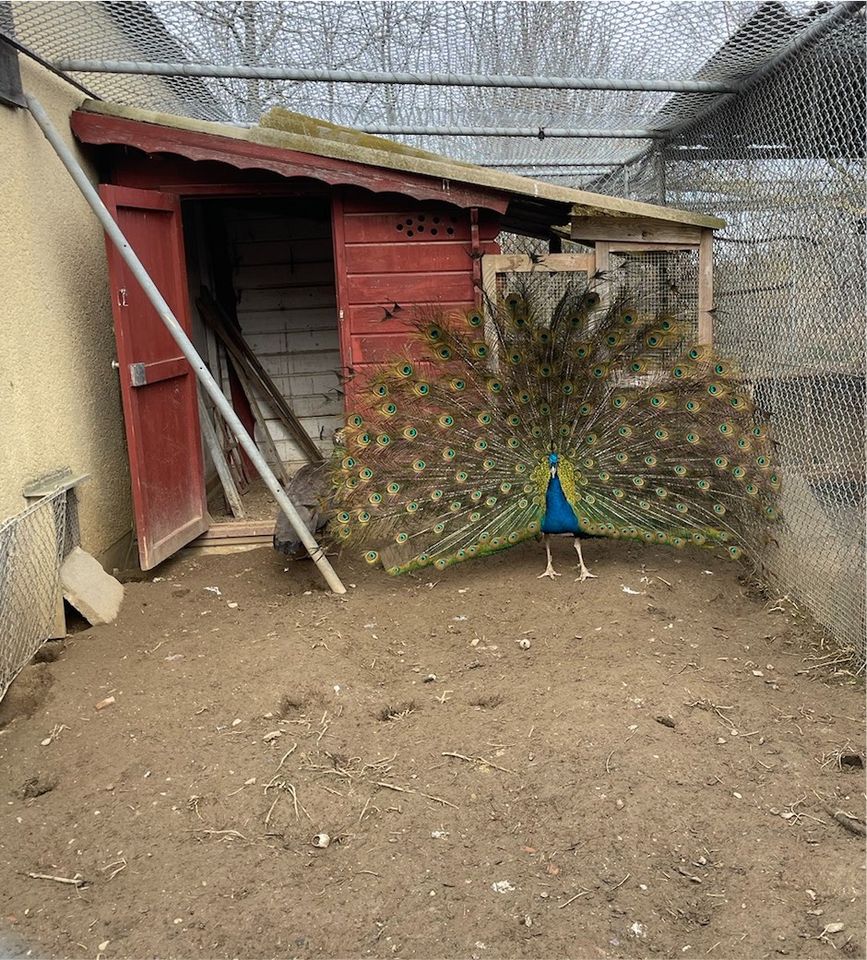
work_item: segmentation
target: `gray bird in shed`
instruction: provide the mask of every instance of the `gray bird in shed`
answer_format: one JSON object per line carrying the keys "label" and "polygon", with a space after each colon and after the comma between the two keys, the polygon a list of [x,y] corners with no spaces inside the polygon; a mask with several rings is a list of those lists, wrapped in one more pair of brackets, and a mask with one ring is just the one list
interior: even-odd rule
{"label": "gray bird in shed", "polygon": [[[300,468],[285,487],[286,494],[295,506],[302,521],[310,532],[316,536],[328,525],[329,515],[323,504],[331,487],[331,478],[332,464],[327,460],[316,464],[309,463]],[[273,541],[274,550],[291,558],[306,551],[283,511],[278,511]]]}

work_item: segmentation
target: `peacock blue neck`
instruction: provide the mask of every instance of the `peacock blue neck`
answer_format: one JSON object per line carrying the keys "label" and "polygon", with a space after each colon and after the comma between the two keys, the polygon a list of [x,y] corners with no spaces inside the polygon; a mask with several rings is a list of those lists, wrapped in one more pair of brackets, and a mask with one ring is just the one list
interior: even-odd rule
{"label": "peacock blue neck", "polygon": [[545,513],[542,522],[542,532],[548,534],[565,534],[570,533],[577,536],[581,531],[574,510],[565,495],[556,468],[556,461],[552,461],[552,474],[547,485]]}

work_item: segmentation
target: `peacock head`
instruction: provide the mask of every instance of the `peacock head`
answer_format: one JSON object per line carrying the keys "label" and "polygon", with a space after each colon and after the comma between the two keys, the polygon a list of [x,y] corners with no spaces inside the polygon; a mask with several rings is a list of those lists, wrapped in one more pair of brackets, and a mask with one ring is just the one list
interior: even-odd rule
{"label": "peacock head", "polygon": [[549,462],[550,474],[552,478],[557,474],[558,466],[559,459],[557,453],[552,451],[549,455]]}

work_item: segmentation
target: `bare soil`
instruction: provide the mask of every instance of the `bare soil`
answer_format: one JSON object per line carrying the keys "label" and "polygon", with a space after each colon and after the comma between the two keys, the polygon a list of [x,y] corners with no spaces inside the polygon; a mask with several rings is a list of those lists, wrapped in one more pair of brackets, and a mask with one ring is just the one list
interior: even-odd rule
{"label": "bare soil", "polygon": [[[574,583],[569,542],[555,544],[561,580],[536,580],[545,556],[537,543],[440,573],[399,579],[340,560],[337,569],[352,586],[345,600],[326,593],[309,562],[287,563],[268,549],[222,557],[181,557],[163,566],[154,581],[128,583],[120,620],[67,639],[59,659],[26,668],[8,696],[0,739],[4,802],[0,808],[0,943],[46,957],[718,957],[865,957],[865,841],[832,818],[837,809],[864,818],[863,686],[833,669],[791,612],[754,594],[738,579],[744,568],[713,556],[592,540],[584,554],[598,580]],[[80,887],[27,874],[85,880]],[[310,843],[322,831],[331,837],[325,849]]]}

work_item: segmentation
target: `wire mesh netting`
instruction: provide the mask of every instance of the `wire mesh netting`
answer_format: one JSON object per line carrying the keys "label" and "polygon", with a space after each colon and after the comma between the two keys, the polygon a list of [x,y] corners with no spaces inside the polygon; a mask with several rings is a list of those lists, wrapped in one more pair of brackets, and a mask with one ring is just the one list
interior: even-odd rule
{"label": "wire mesh netting", "polygon": [[0,524],[0,700],[18,673],[29,661],[46,639],[53,634],[60,602],[60,567],[65,557],[78,540],[78,535],[74,492],[62,491],[39,500],[23,512]]}
{"label": "wire mesh netting", "polygon": [[[526,89],[192,77],[170,70],[162,77],[79,70],[71,75],[100,97],[150,109],[224,121],[254,122],[274,104],[352,127],[427,128],[428,134],[394,139],[453,157],[588,189],[715,214],[728,222],[715,241],[715,338],[720,347],[737,359],[757,398],[770,412],[785,473],[784,523],[757,544],[766,575],[782,593],[803,604],[864,662],[864,438],[865,32],[863,4],[795,2],[577,2],[566,3],[316,2],[63,3],[19,2],[0,4],[0,30],[49,61],[76,59],[442,73],[714,81],[729,92],[568,89]],[[434,131],[448,127],[505,127],[533,132],[534,136],[448,136]],[[659,262],[645,279],[661,295],[663,279]],[[665,271],[680,269],[674,257],[666,259]]]}

